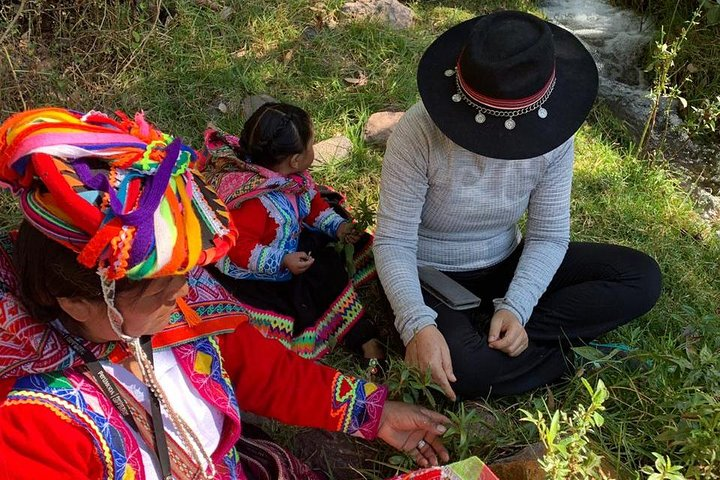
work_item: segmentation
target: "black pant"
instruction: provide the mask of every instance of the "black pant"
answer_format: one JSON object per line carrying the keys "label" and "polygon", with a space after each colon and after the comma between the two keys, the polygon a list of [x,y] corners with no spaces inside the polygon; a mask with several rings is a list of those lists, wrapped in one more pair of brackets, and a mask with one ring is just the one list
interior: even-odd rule
{"label": "black pant", "polygon": [[451,277],[482,298],[482,305],[476,309],[465,311],[452,310],[425,292],[425,302],[438,313],[437,324],[448,344],[457,381],[453,386],[454,391],[462,397],[469,398],[518,394],[553,382],[573,370],[569,347],[583,344],[649,311],[657,301],[661,288],[661,274],[657,263],[650,257],[633,249],[613,245],[572,242],[563,261],[546,291],[539,300],[525,328],[529,338],[529,346],[520,356],[510,357],[503,352],[489,348],[487,340],[489,321],[493,312],[492,300],[504,296],[511,281],[522,250],[522,245],[509,257],[495,266],[471,272],[445,272]]}

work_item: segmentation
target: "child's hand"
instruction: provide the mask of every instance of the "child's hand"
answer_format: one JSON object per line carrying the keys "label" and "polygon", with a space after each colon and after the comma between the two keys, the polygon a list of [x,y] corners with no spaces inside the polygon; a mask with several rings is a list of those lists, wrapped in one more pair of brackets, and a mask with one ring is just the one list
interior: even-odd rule
{"label": "child's hand", "polygon": [[343,242],[353,244],[357,242],[360,238],[361,234],[356,228],[356,224],[351,221],[347,221],[339,225],[337,232],[338,239]]}
{"label": "child's hand", "polygon": [[309,269],[315,260],[308,253],[302,252],[295,252],[284,255],[282,264],[294,274],[297,275],[302,273]]}

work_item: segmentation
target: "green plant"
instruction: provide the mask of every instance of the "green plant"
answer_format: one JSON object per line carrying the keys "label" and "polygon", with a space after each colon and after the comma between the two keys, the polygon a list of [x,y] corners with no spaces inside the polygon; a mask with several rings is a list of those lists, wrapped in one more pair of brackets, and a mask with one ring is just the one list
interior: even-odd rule
{"label": "green plant", "polygon": [[678,416],[673,419],[668,419],[668,424],[658,439],[667,442],[668,448],[676,453],[688,467],[686,474],[688,478],[711,480],[720,479],[720,417],[720,395],[703,392],[689,392],[689,398],[685,399],[678,404],[674,413]]}
{"label": "green plant", "polygon": [[692,115],[687,120],[687,127],[689,132],[697,132],[710,135],[718,133],[718,122],[720,122],[720,94],[714,98],[707,98],[702,100],[700,106],[691,106]]}
{"label": "green plant", "polygon": [[647,476],[647,480],[686,480],[686,477],[682,473],[682,467],[674,465],[672,465],[671,461],[667,456],[663,456],[653,451],[652,454],[656,459],[653,466],[646,466],[641,469],[641,472]]}
{"label": "green plant", "polygon": [[474,409],[466,409],[464,403],[461,403],[458,412],[448,412],[448,416],[451,420],[452,424],[445,435],[445,439],[451,439],[455,436],[454,443],[456,458],[464,459],[468,457],[473,446],[474,434],[477,430],[479,425],[482,421],[478,410]]}
{"label": "green plant", "polygon": [[432,391],[442,393],[442,389],[438,385],[434,383],[429,369],[423,372],[411,367],[398,358],[390,357],[388,371],[385,379],[383,383],[388,387],[390,398],[399,399],[407,403],[420,404],[425,404],[436,410],[438,404]]}
{"label": "green plant", "polygon": [[[696,140],[718,140],[714,133],[704,130],[696,130],[692,128],[701,121],[692,107],[702,108],[702,103],[707,99],[713,100],[720,91],[720,63],[717,59],[720,54],[720,2],[714,0],[611,0],[615,3],[627,6],[650,18],[662,33],[662,37],[675,37],[681,33],[686,19],[691,18],[696,10],[700,9],[703,13],[698,19],[699,25],[688,33],[682,48],[674,59],[674,66],[669,73],[669,82],[682,89],[682,95],[690,108],[684,111],[690,135]],[[655,49],[648,49],[647,57],[649,62],[655,59]]]}
{"label": "green plant", "polygon": [[557,409],[552,415],[549,426],[544,412],[538,411],[534,415],[525,410],[521,410],[525,416],[522,420],[531,423],[536,426],[541,440],[546,449],[546,454],[539,463],[549,479],[555,480],[582,479],[610,479],[601,466],[602,457],[595,453],[590,446],[589,434],[604,424],[604,418],[601,413],[605,408],[603,404],[608,397],[608,391],[602,380],[598,380],[594,389],[586,379],[580,378],[591,397],[591,402],[589,406],[578,405],[577,409],[570,414]]}
{"label": "green plant", "polygon": [[[691,19],[687,21],[678,35],[668,43],[665,27],[661,26],[660,39],[656,42],[652,57],[652,61],[645,71],[655,71],[655,80],[650,94],[651,102],[651,110],[643,131],[638,147],[641,154],[646,154],[649,138],[655,126],[659,109],[663,98],[679,100],[687,108],[687,101],[680,94],[680,88],[678,83],[672,81],[672,69],[675,65],[676,59],[691,29],[697,25],[703,9],[701,4],[693,13]],[[668,102],[669,109],[672,102]]]}
{"label": "green plant", "polygon": [[720,24],[720,0],[704,0],[700,2],[702,6],[705,10],[707,15],[708,26],[714,26]]}
{"label": "green plant", "polygon": [[[356,208],[353,211],[353,218],[354,222],[352,226],[355,233],[360,234],[364,233],[367,229],[374,225],[376,208],[369,198],[367,194],[360,198]],[[355,248],[354,244],[340,240],[335,243],[335,251],[339,253],[343,252],[345,259],[345,266],[349,276],[351,277],[356,274],[355,259],[354,261]]]}

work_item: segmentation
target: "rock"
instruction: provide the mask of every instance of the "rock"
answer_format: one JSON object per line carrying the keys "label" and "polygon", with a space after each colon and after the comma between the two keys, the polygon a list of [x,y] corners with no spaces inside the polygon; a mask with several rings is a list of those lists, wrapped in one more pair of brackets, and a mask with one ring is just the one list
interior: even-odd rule
{"label": "rock", "polygon": [[246,97],[242,102],[242,106],[243,118],[246,120],[262,105],[266,103],[273,102],[277,102],[277,100],[271,96],[266,94],[259,94]]}
{"label": "rock", "polygon": [[369,117],[364,129],[364,141],[369,144],[383,146],[385,146],[392,132],[397,124],[404,114],[404,112],[396,112],[385,111],[374,113]]}
{"label": "rock", "polygon": [[415,16],[412,10],[397,0],[359,0],[345,3],[341,9],[342,14],[350,18],[375,18],[388,23],[389,26],[394,29],[406,29],[413,25]]}
{"label": "rock", "polygon": [[519,452],[509,457],[500,460],[489,466],[498,478],[502,480],[531,480],[545,478],[545,475],[538,463],[545,453],[545,447],[540,443],[536,443],[527,446]]}
{"label": "rock", "polygon": [[324,164],[329,163],[334,160],[343,160],[348,157],[352,149],[352,142],[346,136],[336,136],[318,143],[314,145],[315,157],[315,162],[318,164]]}
{"label": "rock", "polygon": [[[611,111],[614,115],[625,122],[637,142],[640,138],[647,120],[650,115],[652,103],[651,99],[647,97],[647,90],[629,85],[601,76],[598,97]],[[682,123],[676,112],[676,105],[668,105],[667,100],[661,100],[655,125],[654,136],[659,137],[666,125],[676,126]],[[669,111],[669,118],[666,117]]]}
{"label": "rock", "polygon": [[[546,450],[543,444],[539,442],[527,446],[518,453],[506,458],[500,460],[489,466],[490,468],[500,480],[533,480],[547,478],[538,462],[545,454]],[[601,470],[606,476],[605,478],[618,478],[617,473],[604,457],[601,461]]]}

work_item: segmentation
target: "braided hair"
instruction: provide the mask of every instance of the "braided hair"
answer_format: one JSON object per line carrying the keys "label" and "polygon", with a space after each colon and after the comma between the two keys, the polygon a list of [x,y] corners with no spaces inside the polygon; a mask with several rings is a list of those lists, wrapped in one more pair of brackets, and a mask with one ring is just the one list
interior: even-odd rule
{"label": "braided hair", "polygon": [[286,103],[266,103],[259,107],[246,122],[239,139],[240,153],[242,158],[249,162],[265,168],[272,169],[290,156],[304,152],[313,135],[312,122],[307,112],[300,108]]}

